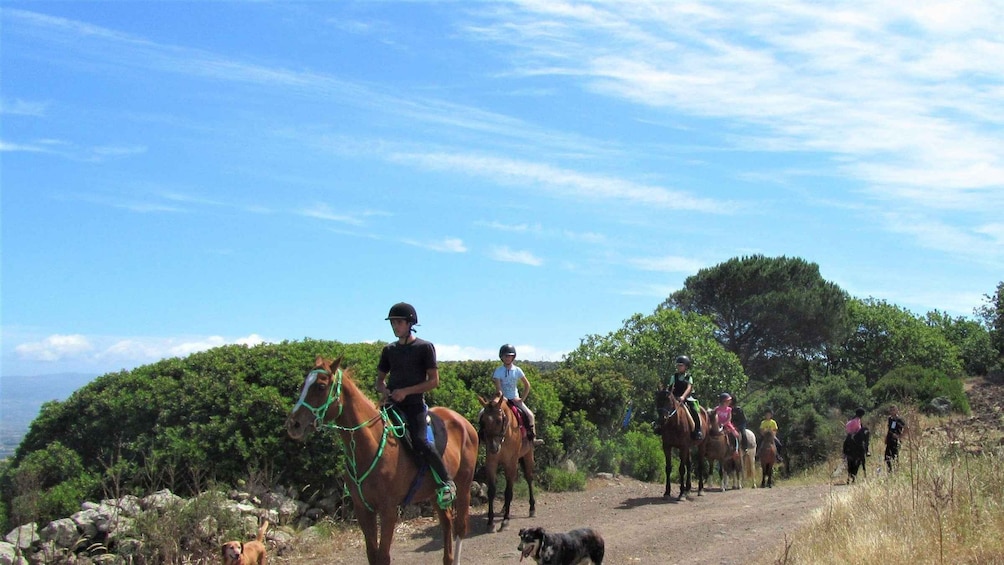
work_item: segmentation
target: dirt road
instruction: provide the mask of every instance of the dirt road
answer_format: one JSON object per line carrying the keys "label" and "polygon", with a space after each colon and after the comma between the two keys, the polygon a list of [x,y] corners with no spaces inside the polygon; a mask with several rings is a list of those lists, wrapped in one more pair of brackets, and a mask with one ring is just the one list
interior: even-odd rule
{"label": "dirt road", "polygon": [[[538,493],[536,518],[527,518],[528,506],[525,499],[514,499],[512,519],[506,532],[485,533],[485,505],[472,508],[472,534],[464,541],[462,563],[469,565],[519,563],[518,530],[523,527],[542,526],[551,531],[566,531],[578,527],[589,526],[601,532],[606,542],[606,564],[740,564],[750,562],[753,556],[781,550],[785,532],[791,533],[814,510],[825,506],[828,495],[845,487],[824,484],[808,486],[779,486],[772,489],[747,489],[721,492],[716,488],[683,501],[663,500],[663,485],[640,482],[630,478],[592,479],[585,492]],[[399,525],[392,548],[393,562],[402,564],[437,565],[442,564],[442,548],[438,524],[434,518],[420,518]],[[347,565],[366,565],[361,535],[346,539],[337,554],[328,553],[323,560],[301,559],[300,563],[341,563]]]}

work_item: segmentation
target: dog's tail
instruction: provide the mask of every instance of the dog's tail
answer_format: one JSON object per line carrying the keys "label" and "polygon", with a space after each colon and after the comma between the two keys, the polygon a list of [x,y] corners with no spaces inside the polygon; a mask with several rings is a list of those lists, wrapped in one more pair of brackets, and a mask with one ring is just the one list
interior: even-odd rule
{"label": "dog's tail", "polygon": [[267,529],[269,525],[269,521],[265,519],[263,523],[259,528],[256,539],[258,542],[263,543],[265,534]]}

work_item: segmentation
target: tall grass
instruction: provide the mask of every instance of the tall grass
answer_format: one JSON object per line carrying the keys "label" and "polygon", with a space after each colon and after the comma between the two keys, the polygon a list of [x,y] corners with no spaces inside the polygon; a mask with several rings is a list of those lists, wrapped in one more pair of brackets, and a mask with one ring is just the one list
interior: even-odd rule
{"label": "tall grass", "polygon": [[[937,429],[932,425],[925,430],[915,429],[904,439],[897,467],[889,475],[882,460],[883,440],[878,436],[869,459],[868,478],[848,487],[843,485],[845,478],[838,460],[818,469],[834,486],[826,506],[817,511],[806,526],[779,543],[778,549],[757,561],[756,565],[777,564],[881,564],[885,565],[930,564],[1004,564],[1004,445],[998,433],[990,437],[979,436],[946,422],[939,422]],[[812,480],[807,475],[798,480]]]}

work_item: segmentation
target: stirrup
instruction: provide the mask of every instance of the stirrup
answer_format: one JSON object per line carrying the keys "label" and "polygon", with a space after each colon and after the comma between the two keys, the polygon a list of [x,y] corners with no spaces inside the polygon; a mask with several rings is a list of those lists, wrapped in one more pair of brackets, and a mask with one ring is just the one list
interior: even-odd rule
{"label": "stirrup", "polygon": [[451,479],[441,486],[437,491],[437,503],[441,509],[446,510],[452,505],[456,497],[456,485]]}
{"label": "stirrup", "polygon": [[542,445],[544,444],[544,440],[539,438],[535,438],[532,440],[532,444],[536,446]]}

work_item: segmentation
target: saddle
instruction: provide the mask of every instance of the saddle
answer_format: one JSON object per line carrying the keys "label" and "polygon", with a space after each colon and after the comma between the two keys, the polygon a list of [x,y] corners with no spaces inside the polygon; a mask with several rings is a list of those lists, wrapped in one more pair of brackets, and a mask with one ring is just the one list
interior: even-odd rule
{"label": "saddle", "polygon": [[[440,456],[444,454],[446,449],[448,436],[444,422],[440,417],[426,410],[426,441],[437,451]],[[395,424],[401,426],[407,426],[406,420],[400,412],[394,406],[390,406],[387,410]],[[405,433],[401,439],[409,452],[414,456],[416,452],[413,446],[410,433]]]}
{"label": "saddle", "polygon": [[528,432],[527,427],[528,418],[521,408],[514,402],[507,399],[506,401],[517,422],[522,437],[526,436]]}

